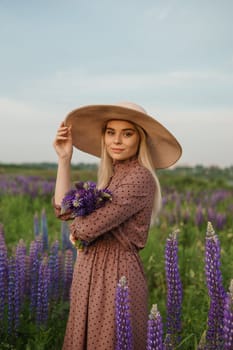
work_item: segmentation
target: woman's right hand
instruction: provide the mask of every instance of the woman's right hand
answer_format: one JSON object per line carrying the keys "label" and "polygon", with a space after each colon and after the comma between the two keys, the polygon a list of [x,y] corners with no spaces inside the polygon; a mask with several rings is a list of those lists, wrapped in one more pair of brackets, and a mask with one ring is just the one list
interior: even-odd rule
{"label": "woman's right hand", "polygon": [[72,138],[71,130],[71,126],[65,126],[64,122],[63,121],[57,131],[56,137],[53,143],[54,148],[59,158],[62,159],[71,160],[73,151]]}

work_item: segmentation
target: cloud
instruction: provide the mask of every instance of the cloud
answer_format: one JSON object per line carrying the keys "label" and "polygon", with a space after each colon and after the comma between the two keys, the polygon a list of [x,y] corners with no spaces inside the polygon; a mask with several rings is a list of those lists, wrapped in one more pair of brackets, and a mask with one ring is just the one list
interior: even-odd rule
{"label": "cloud", "polygon": [[150,110],[152,115],[157,116],[158,120],[164,124],[177,138],[181,144],[183,149],[183,154],[177,165],[189,164],[191,166],[198,164],[211,165],[216,165],[224,167],[233,165],[232,157],[229,157],[229,150],[233,149],[233,140],[232,136],[233,124],[233,109],[220,109],[198,110],[194,111],[190,109],[176,110],[169,108],[160,108],[151,105]]}
{"label": "cloud", "polygon": [[195,95],[195,90],[200,91],[207,88],[219,90],[223,88],[228,89],[233,87],[233,73],[227,73],[223,71],[171,71],[146,73],[120,73],[116,74],[112,73],[107,74],[101,73],[89,73],[83,70],[70,70],[57,72],[48,78],[35,80],[30,86],[24,88],[24,95],[29,96],[33,95],[46,100],[52,95],[55,99],[59,96],[60,98],[68,96],[79,98],[106,95],[107,97],[115,94],[124,93],[125,95],[138,92],[142,95],[152,91],[160,92],[162,96],[171,90],[175,97],[177,93],[176,88],[185,90],[191,87]]}
{"label": "cloud", "polygon": [[159,6],[154,6],[149,8],[145,10],[143,16],[145,21],[149,20],[151,21],[152,19],[162,21],[166,20],[169,16],[172,10],[172,6],[171,5],[167,5],[167,6],[159,8]]}
{"label": "cloud", "polygon": [[232,96],[233,86],[233,76],[224,72],[208,71],[187,71],[189,70],[178,71],[145,73],[107,74],[93,74],[89,73],[84,70],[68,70],[58,72],[48,78],[36,80],[27,86],[19,93],[23,102],[15,101],[10,101],[8,108],[12,108],[16,112],[15,117],[20,114],[21,118],[34,119],[36,123],[40,121],[43,115],[46,123],[52,122],[55,119],[59,123],[69,111],[80,106],[88,104],[94,104],[113,103],[124,100],[132,101],[142,105],[150,112],[155,111],[156,115],[161,112],[161,116],[165,115],[168,110],[168,118],[176,113],[177,120],[188,118],[189,122],[208,118],[208,120],[219,120],[223,122],[233,118],[232,112],[233,108],[233,100]]}
{"label": "cloud", "polygon": [[11,121],[13,117],[14,119],[14,124],[20,124],[20,117],[24,115],[24,119],[29,121],[32,117],[33,114],[35,117],[39,115],[39,112],[34,109],[29,103],[25,103],[24,101],[20,100],[15,100],[11,98],[4,97],[0,97],[0,112],[1,116],[5,123],[9,124],[12,122],[8,120],[10,119]]}
{"label": "cloud", "polygon": [[9,162],[37,161],[37,159],[42,159],[46,160],[46,156],[50,154],[48,143],[51,149],[52,139],[54,133],[56,122],[50,115],[49,110],[43,110],[40,106],[28,101],[9,98],[0,98],[0,113],[2,122],[1,124],[4,131],[1,136],[1,144],[2,144],[0,156],[0,161]]}
{"label": "cloud", "polygon": [[168,107],[149,104],[147,108],[152,115],[156,115],[164,117],[169,123],[175,123],[177,122],[183,125],[188,124],[192,127],[192,125],[197,123],[205,125],[209,124],[208,127],[210,128],[216,126],[220,124],[226,125],[227,128],[231,126],[233,131],[233,108],[211,108],[203,109],[199,108],[195,109],[189,108],[173,108],[169,106]]}
{"label": "cloud", "polygon": [[[12,163],[33,162],[45,162],[43,161],[53,162],[57,162],[57,157],[52,145],[57,129],[64,116],[58,108],[51,111],[50,105],[42,108],[40,105],[28,100],[21,100],[9,98],[0,98],[1,134],[1,139],[0,162]],[[90,156],[79,151],[75,151],[73,159],[74,163],[81,162],[97,162],[97,158]]]}

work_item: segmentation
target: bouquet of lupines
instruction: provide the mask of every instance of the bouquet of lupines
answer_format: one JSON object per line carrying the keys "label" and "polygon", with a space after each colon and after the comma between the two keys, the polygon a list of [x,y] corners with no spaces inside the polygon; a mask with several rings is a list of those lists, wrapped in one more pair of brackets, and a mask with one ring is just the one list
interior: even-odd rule
{"label": "bouquet of lupines", "polygon": [[[67,192],[64,197],[61,204],[61,213],[70,212],[71,214],[71,219],[79,216],[85,216],[90,214],[97,209],[105,205],[105,203],[112,200],[112,196],[111,192],[107,189],[98,189],[95,183],[90,181],[85,182],[77,182],[74,188]],[[82,249],[90,243],[82,240],[71,240],[74,245],[79,249]]]}

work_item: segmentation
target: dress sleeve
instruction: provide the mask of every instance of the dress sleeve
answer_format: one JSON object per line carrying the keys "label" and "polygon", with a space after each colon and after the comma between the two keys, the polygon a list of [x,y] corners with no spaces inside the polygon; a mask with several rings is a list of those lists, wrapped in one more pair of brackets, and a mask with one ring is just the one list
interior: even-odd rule
{"label": "dress sleeve", "polygon": [[147,171],[143,171],[143,173],[140,172],[139,176],[132,183],[132,177],[130,177],[131,183],[127,183],[127,177],[125,178],[123,183],[119,185],[115,191],[114,190],[112,201],[107,203],[104,207],[98,209],[87,216],[81,217],[76,217],[70,226],[71,233],[78,239],[87,241],[91,241],[115,228],[132,217],[134,215],[143,209],[148,206],[152,207],[155,188],[154,180],[151,174]]}
{"label": "dress sleeve", "polygon": [[61,206],[56,204],[53,196],[52,201],[52,205],[54,209],[55,216],[60,219],[64,221],[67,221],[73,219],[72,212],[71,210],[67,210],[65,213],[61,213]]}

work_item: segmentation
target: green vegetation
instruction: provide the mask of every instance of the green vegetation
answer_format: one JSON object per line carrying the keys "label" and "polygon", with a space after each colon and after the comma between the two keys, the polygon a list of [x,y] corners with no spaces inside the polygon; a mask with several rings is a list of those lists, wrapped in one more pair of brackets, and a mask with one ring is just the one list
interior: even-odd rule
{"label": "green vegetation", "polygon": [[[175,228],[179,228],[179,264],[184,294],[182,315],[183,329],[182,338],[184,342],[181,349],[196,349],[202,334],[205,330],[209,303],[205,282],[204,263],[204,250],[207,221],[216,221],[212,222],[221,242],[222,269],[224,288],[228,289],[229,283],[233,276],[233,263],[232,259],[233,253],[232,239],[233,235],[233,167],[222,169],[215,167],[206,168],[201,166],[192,168],[180,167],[169,170],[159,170],[158,175],[161,183],[164,201],[163,209],[157,223],[151,228],[147,245],[141,254],[149,286],[149,307],[153,303],[157,303],[165,325],[166,319],[166,285],[164,265],[164,250],[167,237]],[[9,249],[13,251],[16,244],[21,237],[28,245],[34,238],[33,219],[36,212],[40,215],[41,211],[45,208],[48,224],[49,240],[61,239],[61,229],[60,222],[55,218],[51,204],[52,192],[32,197],[26,193],[15,195],[8,193],[0,193],[0,223],[4,224],[5,237]],[[12,165],[1,165],[0,167],[0,176],[5,174],[9,178],[16,176],[36,176],[45,180],[55,180],[56,165],[52,164]],[[91,180],[95,181],[97,169],[96,165],[77,164],[72,167],[72,180]],[[200,219],[197,215],[198,213],[203,215]]]}

